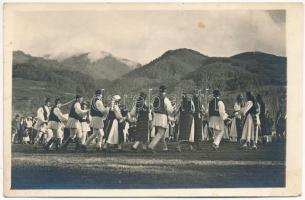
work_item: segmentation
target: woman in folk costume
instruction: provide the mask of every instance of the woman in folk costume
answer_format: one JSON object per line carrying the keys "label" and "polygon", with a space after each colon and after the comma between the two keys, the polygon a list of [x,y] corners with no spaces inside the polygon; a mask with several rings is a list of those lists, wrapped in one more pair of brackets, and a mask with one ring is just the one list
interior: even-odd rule
{"label": "woman in folk costume", "polygon": [[225,106],[222,100],[220,100],[220,91],[218,90],[214,90],[213,93],[213,97],[212,101],[209,102],[209,127],[213,133],[214,140],[212,146],[212,147],[214,150],[218,150],[219,149],[219,145],[221,141],[224,134],[225,128],[225,121],[229,120],[228,117],[228,115],[225,110]]}
{"label": "woman in folk costume", "polygon": [[81,104],[83,101],[83,97],[79,95],[76,95],[75,101],[72,105],[70,110],[69,117],[67,122],[67,126],[70,130],[70,135],[63,145],[62,147],[65,151],[66,150],[68,146],[73,140],[75,137],[75,141],[76,145],[75,149],[78,150],[81,144],[80,143],[80,139],[82,134],[81,127],[81,121],[84,116],[86,116],[89,111],[90,110],[82,110],[81,108]]}
{"label": "woman in folk costume", "polygon": [[260,118],[260,123],[259,136],[261,142],[263,140],[261,139],[268,137],[269,133],[267,131],[267,126],[266,113],[266,109],[265,104],[261,95],[259,93],[256,97],[256,100],[259,105],[260,109],[259,120]]}
{"label": "woman in folk costume", "polygon": [[47,130],[47,126],[50,112],[49,107],[50,109],[51,103],[50,98],[47,98],[44,105],[40,107],[37,111],[37,120],[34,126],[34,130],[36,137],[35,135],[34,144],[34,148],[37,148],[39,141],[41,141],[43,135]]}
{"label": "woman in folk costume", "polygon": [[204,108],[202,103],[201,102],[200,98],[199,93],[195,93],[193,96],[193,100],[195,109],[194,116],[194,142],[196,143],[197,149],[200,149],[200,142],[203,141],[204,138],[202,132],[203,134],[203,126],[202,122],[205,108]]}
{"label": "woman in folk costume", "polygon": [[173,114],[174,110],[174,109],[170,101],[166,96],[166,94],[167,88],[163,85],[159,87],[159,95],[154,99],[153,106],[154,114],[153,125],[155,129],[155,136],[148,146],[148,149],[153,153],[154,149],[158,143],[162,140],[163,146],[163,151],[168,151],[167,145],[165,139],[165,133],[169,123],[168,120],[168,115],[169,115]]}
{"label": "woman in folk costume", "polygon": [[134,136],[135,142],[133,146],[132,145],[132,150],[137,150],[139,145],[142,143],[142,149],[145,150],[147,149],[147,145],[149,129],[149,109],[148,105],[146,101],[146,94],[143,92],[141,92],[139,97],[136,100],[135,104],[132,109],[130,113],[131,116],[137,116],[136,126],[135,130],[135,134]]}
{"label": "woman in folk costume", "polygon": [[194,142],[194,119],[193,115],[195,111],[195,107],[193,102],[191,98],[186,95],[188,94],[184,93],[182,97],[182,102],[180,108],[179,131],[177,151],[180,152],[181,152],[180,142],[184,141],[188,141],[190,146],[190,150],[193,151],[193,147],[192,143]]}
{"label": "woman in folk costume", "polygon": [[245,142],[244,143],[241,148],[245,149],[248,148],[251,144],[253,149],[257,149],[258,130],[259,128],[260,123],[259,118],[259,105],[255,100],[254,96],[250,93],[252,92],[247,92],[246,95],[247,102],[246,102],[245,106],[240,109],[239,113],[245,116],[245,120],[242,133],[242,137],[241,140]]}
{"label": "woman in folk costume", "polygon": [[[87,115],[83,116],[81,120],[81,130],[82,132],[80,140],[81,145],[84,145],[86,141],[87,135],[90,130],[90,122],[91,118],[89,114],[89,113],[88,111]],[[89,105],[90,104],[86,101],[82,102],[81,106],[82,110],[87,110]]]}
{"label": "woman in folk costume", "polygon": [[63,134],[62,130],[63,122],[67,121],[68,120],[62,113],[60,109],[61,105],[62,105],[60,99],[58,98],[56,99],[55,100],[55,105],[51,108],[50,112],[49,121],[49,129],[51,129],[53,133],[51,137],[52,138],[49,138],[47,143],[44,147],[45,150],[49,150],[53,142],[55,143],[55,147],[57,151],[58,150],[60,146],[62,141],[61,140]]}
{"label": "woman in folk costume", "polygon": [[109,108],[105,107],[103,101],[103,89],[102,89],[95,91],[95,96],[92,98],[90,110],[91,119],[90,124],[93,130],[93,134],[89,137],[85,143],[82,143],[82,147],[84,151],[86,148],[97,136],[98,138],[98,142],[96,146],[97,151],[101,150],[103,141],[104,133],[104,121],[106,118],[109,111]]}
{"label": "woman in folk costume", "polygon": [[230,137],[233,142],[235,142],[240,141],[240,140],[242,133],[242,117],[239,113],[240,109],[245,106],[244,105],[243,98],[241,94],[239,94],[236,99],[236,101],[234,105],[234,112],[233,114],[234,118],[233,118],[230,130]]}
{"label": "woman in folk costume", "polygon": [[118,95],[114,95],[112,98],[111,107],[109,111],[108,117],[108,121],[106,129],[107,138],[106,136],[106,142],[103,148],[103,149],[107,151],[108,149],[109,144],[112,145],[118,145],[118,150],[122,152],[122,143],[124,140],[124,136],[123,129],[125,124],[124,123],[125,117],[122,115],[120,107],[121,97]]}

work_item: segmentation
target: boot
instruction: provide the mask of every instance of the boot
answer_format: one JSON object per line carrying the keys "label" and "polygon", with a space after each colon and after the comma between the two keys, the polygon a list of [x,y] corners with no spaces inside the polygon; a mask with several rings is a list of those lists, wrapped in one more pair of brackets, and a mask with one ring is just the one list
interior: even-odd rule
{"label": "boot", "polygon": [[59,149],[61,145],[61,138],[57,138],[55,142],[55,149],[58,150],[59,150]]}
{"label": "boot", "polygon": [[80,149],[80,145],[81,143],[80,138],[76,137],[75,140],[75,151],[79,150]]}
{"label": "boot", "polygon": [[65,142],[62,147],[62,149],[66,151],[68,146],[72,141],[73,143],[73,140],[70,136]]}
{"label": "boot", "polygon": [[44,146],[44,148],[46,151],[50,150],[50,146],[55,140],[55,138],[51,138]]}

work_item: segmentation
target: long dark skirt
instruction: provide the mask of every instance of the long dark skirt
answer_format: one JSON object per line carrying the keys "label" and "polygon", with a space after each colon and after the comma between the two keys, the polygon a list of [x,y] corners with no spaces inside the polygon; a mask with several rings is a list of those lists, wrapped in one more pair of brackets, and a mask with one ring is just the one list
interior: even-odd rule
{"label": "long dark skirt", "polygon": [[138,116],[138,119],[136,125],[135,136],[134,134],[135,141],[146,142],[148,139],[148,120],[149,122],[148,112],[140,112]]}
{"label": "long dark skirt", "polygon": [[243,126],[242,119],[240,119],[236,117],[235,119],[236,123],[237,133],[237,137],[238,141],[242,136],[242,134]]}
{"label": "long dark skirt", "polygon": [[[113,118],[111,119],[106,120],[105,124],[106,126],[104,128],[104,137],[106,140],[107,141],[113,124],[114,120]],[[123,130],[125,127],[125,122],[120,122],[122,123],[118,123],[118,128],[119,140],[119,144],[123,142],[124,142],[124,134]]]}
{"label": "long dark skirt", "polygon": [[260,136],[270,135],[272,134],[267,131],[267,126],[266,119],[265,115],[259,115],[260,120],[261,132]]}
{"label": "long dark skirt", "polygon": [[181,111],[180,115],[179,124],[179,137],[178,137],[180,141],[188,141],[190,136],[191,128],[193,120],[193,115],[191,113],[187,112],[185,112]]}
{"label": "long dark skirt", "polygon": [[200,116],[197,114],[195,114],[194,117],[194,124],[195,122],[194,126],[195,124],[194,129],[194,141],[196,142],[201,141],[203,140],[202,135],[203,128],[202,124],[202,120]]}

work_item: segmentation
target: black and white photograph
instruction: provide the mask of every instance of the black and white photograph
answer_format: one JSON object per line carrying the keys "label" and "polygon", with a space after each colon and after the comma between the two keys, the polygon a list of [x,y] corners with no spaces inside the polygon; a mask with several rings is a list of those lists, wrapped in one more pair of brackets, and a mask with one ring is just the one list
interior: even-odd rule
{"label": "black and white photograph", "polygon": [[[290,22],[292,17],[302,16],[302,4],[270,4],[256,8],[254,4],[244,5],[206,5],[202,3],[197,6],[176,3],[170,4],[96,4],[84,6],[80,4],[41,4],[8,4],[4,5],[4,20],[8,20],[5,34],[5,79],[9,80],[4,83],[7,100],[5,108],[5,147],[6,161],[8,196],[24,192],[21,196],[35,196],[35,192],[58,191],[67,192],[49,196],[79,196],[72,191],[101,191],[95,196],[104,196],[102,191],[115,189],[126,191],[130,189],[149,190],[144,196],[162,196],[157,189],[200,189],[210,196],[227,196],[226,193],[208,193],[213,189],[235,190],[240,189],[272,189],[261,193],[242,191],[238,196],[299,195],[300,180],[295,176],[300,173],[301,141],[288,146],[288,141],[294,141],[301,137],[300,115],[287,114],[295,102],[301,102],[301,92],[294,82],[301,81],[301,64],[291,66],[289,54],[302,56],[298,47],[289,51],[288,47],[298,42],[291,41],[291,31],[302,18]],[[167,192],[165,196],[189,196],[183,193]],[[295,121],[295,129],[287,129],[289,120]],[[290,154],[295,154],[293,160],[287,161]],[[295,185],[294,192],[286,188]],[[289,164],[295,171],[286,170]],[[138,196],[134,192],[126,196]],[[288,71],[293,80],[288,79]],[[116,192],[113,196],[122,196]],[[43,197],[49,194],[40,193]],[[295,148],[294,152],[287,149]],[[34,192],[26,194],[27,190]]]}

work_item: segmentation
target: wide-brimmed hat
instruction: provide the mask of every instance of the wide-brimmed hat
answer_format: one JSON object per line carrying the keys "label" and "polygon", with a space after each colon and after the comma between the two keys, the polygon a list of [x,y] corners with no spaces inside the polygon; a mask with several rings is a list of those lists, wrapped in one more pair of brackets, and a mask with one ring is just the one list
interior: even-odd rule
{"label": "wide-brimmed hat", "polygon": [[167,89],[168,88],[164,85],[161,85],[159,88],[160,93],[161,92],[165,92]]}
{"label": "wide-brimmed hat", "polygon": [[61,104],[61,102],[60,98],[56,98],[55,101],[55,105],[58,105],[60,102]]}
{"label": "wide-brimmed hat", "polygon": [[213,92],[213,96],[215,97],[219,97],[220,95],[220,91],[217,89],[216,88]]}

